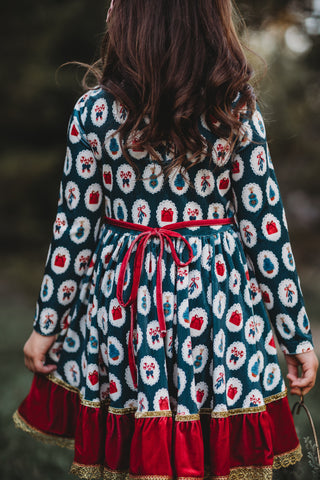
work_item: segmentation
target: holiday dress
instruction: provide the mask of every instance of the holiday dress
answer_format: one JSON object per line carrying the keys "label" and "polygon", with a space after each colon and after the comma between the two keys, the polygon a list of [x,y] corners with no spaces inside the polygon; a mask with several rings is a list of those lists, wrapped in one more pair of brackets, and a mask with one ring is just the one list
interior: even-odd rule
{"label": "holiday dress", "polygon": [[[273,469],[293,464],[302,457],[288,404],[287,394],[278,362],[273,330],[283,351],[290,354],[305,352],[313,348],[310,328],[288,235],[286,219],[277,181],[267,145],[265,128],[259,108],[247,119],[243,106],[241,136],[233,152],[224,139],[214,136],[203,118],[199,119],[199,131],[213,146],[213,152],[187,170],[172,172],[166,180],[160,165],[134,142],[129,154],[141,173],[141,177],[123,156],[117,130],[126,118],[126,110],[111,94],[98,87],[89,91],[77,101],[69,122],[68,141],[56,218],[35,316],[34,329],[42,335],[58,335],[47,356],[47,362],[57,364],[57,370],[48,375],[35,375],[29,394],[13,415],[17,426],[41,439],[75,449],[71,472],[83,478],[182,479],[271,479]],[[158,150],[163,162],[171,162],[172,155],[164,143]]]}

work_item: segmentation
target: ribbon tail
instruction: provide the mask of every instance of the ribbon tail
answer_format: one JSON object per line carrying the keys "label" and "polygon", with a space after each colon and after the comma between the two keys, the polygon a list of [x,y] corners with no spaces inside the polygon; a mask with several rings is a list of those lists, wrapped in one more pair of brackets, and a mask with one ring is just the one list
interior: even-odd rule
{"label": "ribbon tail", "polygon": [[130,325],[130,329],[128,341],[128,348],[129,366],[134,388],[137,388],[137,368],[135,360],[134,350],[133,337],[133,333],[135,324],[136,312],[136,305],[132,304],[130,307],[131,320]]}
{"label": "ribbon tail", "polygon": [[166,336],[167,331],[166,330],[166,322],[164,312],[163,304],[162,283],[162,261],[164,245],[164,241],[162,235],[159,235],[160,243],[160,251],[157,266],[157,270],[156,293],[157,304],[158,316],[158,320],[160,329],[160,333],[162,338]]}

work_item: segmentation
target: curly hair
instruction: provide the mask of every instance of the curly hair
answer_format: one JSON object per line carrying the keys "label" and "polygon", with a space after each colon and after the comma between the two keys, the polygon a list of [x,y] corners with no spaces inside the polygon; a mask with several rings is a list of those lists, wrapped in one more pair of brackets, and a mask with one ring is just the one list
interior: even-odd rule
{"label": "curly hair", "polygon": [[[157,150],[164,142],[174,158],[166,167],[168,173],[178,167],[189,168],[212,151],[212,146],[199,132],[199,116],[203,116],[212,133],[226,139],[232,144],[239,137],[241,128],[240,112],[245,104],[251,112],[255,102],[255,95],[249,83],[253,71],[247,60],[235,26],[235,19],[239,18],[231,0],[116,0],[108,17],[108,26],[101,48],[101,57],[91,70],[96,76],[101,87],[114,95],[127,111],[126,121],[119,128],[122,147],[127,160],[132,164],[128,153],[134,138],[134,147],[148,150],[153,159],[162,162]],[[236,96],[239,100],[233,105]]]}

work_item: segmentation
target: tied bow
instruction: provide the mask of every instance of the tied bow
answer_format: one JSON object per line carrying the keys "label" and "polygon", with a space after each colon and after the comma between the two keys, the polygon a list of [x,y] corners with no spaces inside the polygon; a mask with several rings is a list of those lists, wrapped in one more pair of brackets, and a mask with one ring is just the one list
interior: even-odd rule
{"label": "tied bow", "polygon": [[[135,363],[133,345],[133,336],[134,324],[137,308],[137,298],[146,246],[150,238],[155,237],[159,238],[160,242],[160,250],[158,259],[156,272],[157,276],[156,281],[156,299],[161,338],[164,338],[166,334],[166,324],[163,305],[162,278],[162,262],[165,240],[167,241],[172,253],[172,257],[178,267],[185,267],[189,265],[193,259],[193,251],[191,246],[185,237],[177,232],[164,227],[156,228],[141,225],[139,228],[144,230],[136,237],[130,246],[124,258],[120,269],[117,290],[117,298],[120,305],[124,307],[131,306],[131,322],[129,336],[129,364],[134,386],[137,387],[137,368]],[[123,295],[125,276],[132,252],[136,244],[137,248],[135,254],[133,272],[132,289],[128,301],[124,300]],[[187,247],[189,255],[188,259],[185,263],[179,259],[176,249],[171,238],[179,238]]]}

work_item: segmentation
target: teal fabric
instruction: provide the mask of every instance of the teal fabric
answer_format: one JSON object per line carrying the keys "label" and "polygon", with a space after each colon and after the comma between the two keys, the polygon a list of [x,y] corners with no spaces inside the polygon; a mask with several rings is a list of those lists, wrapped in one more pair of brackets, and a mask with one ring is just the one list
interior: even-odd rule
{"label": "teal fabric", "polygon": [[[170,408],[182,414],[194,413],[203,407],[217,411],[261,406],[265,399],[285,390],[278,363],[271,324],[283,351],[292,354],[313,349],[310,328],[289,239],[285,214],[274,169],[267,145],[265,127],[258,106],[249,120],[242,111],[242,134],[235,151],[231,152],[227,142],[214,136],[203,118],[199,119],[200,133],[214,146],[212,155],[205,157],[182,174],[175,170],[166,181],[160,167],[147,153],[136,148],[130,150],[130,157],[140,170],[141,179],[123,156],[116,131],[126,117],[126,111],[111,95],[99,87],[89,91],[77,101],[68,126],[68,142],[56,219],[36,311],[34,329],[43,335],[57,334],[57,340],[48,354],[48,361],[57,363],[56,377],[76,388],[87,401],[97,401],[109,398],[112,406],[119,408],[134,406],[141,411],[156,411]],[[119,306],[116,296],[117,281],[122,260],[128,248],[139,232],[104,224],[101,220],[104,215],[129,222],[158,227],[174,222],[198,219],[236,217],[236,225],[186,228],[180,231],[191,244],[194,254],[193,262],[187,267],[177,267],[167,244],[163,256],[163,299],[167,328],[166,339],[160,338],[156,300],[156,263],[159,253],[159,240],[154,237],[148,241],[138,295],[134,346],[138,373],[138,389],[134,388],[128,364],[128,334],[130,326],[130,309]],[[124,297],[128,298],[132,286],[134,254],[132,256],[126,276]],[[180,239],[173,239],[179,258],[187,259],[187,248]],[[171,161],[171,155],[165,145],[158,152],[165,163]]]}

